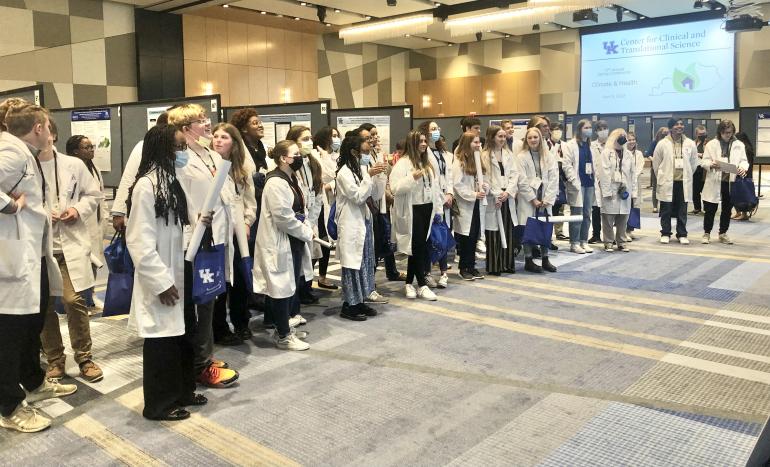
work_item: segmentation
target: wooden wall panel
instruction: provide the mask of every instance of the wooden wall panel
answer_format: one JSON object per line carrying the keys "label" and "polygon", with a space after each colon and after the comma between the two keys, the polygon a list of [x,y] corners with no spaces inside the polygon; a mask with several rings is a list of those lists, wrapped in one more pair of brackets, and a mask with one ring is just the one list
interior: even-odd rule
{"label": "wooden wall panel", "polygon": [[[303,33],[292,31],[284,31],[284,40],[279,48],[284,58],[284,68],[288,70],[293,70],[302,71],[302,46],[301,42],[303,38]],[[268,66],[273,67],[270,63]]]}
{"label": "wooden wall panel", "polygon": [[303,33],[302,36],[301,48],[302,62],[302,71],[309,72],[318,73],[318,35],[307,33]]}
{"label": "wooden wall panel", "polygon": [[267,42],[266,46],[267,50],[267,67],[277,69],[285,69],[285,51],[284,47],[285,39],[285,31],[280,29],[270,28],[266,28],[267,36]]}
{"label": "wooden wall panel", "polygon": [[540,99],[539,76],[539,71],[528,71],[517,73],[518,77],[518,84],[519,94],[517,110],[518,113],[525,113],[536,112],[540,110]]}
{"label": "wooden wall panel", "polygon": [[302,78],[303,96],[301,101],[313,101],[318,100],[318,76],[317,72],[302,72]]}
{"label": "wooden wall panel", "polygon": [[467,97],[465,94],[465,78],[451,78],[443,80],[445,82],[444,93],[443,105],[441,107],[443,114],[448,116],[461,115],[465,114],[465,101]]}
{"label": "wooden wall panel", "polygon": [[285,86],[286,70],[271,68],[267,68],[267,80],[268,104],[278,104],[283,103],[282,98],[282,91]]}
{"label": "wooden wall panel", "polygon": [[247,45],[248,63],[250,66],[263,67],[267,67],[267,42],[266,29],[264,26],[248,25],[247,39],[248,41]]}
{"label": "wooden wall panel", "polygon": [[304,101],[303,72],[298,70],[287,70],[285,72],[285,84],[284,89],[288,89],[289,93],[288,95],[289,99],[284,102],[300,102]]}
{"label": "wooden wall panel", "polygon": [[188,96],[196,96],[204,94],[204,84],[207,80],[208,73],[207,75],[206,63],[205,61],[191,60],[184,60],[185,88],[185,94]]}
{"label": "wooden wall panel", "polygon": [[229,95],[229,105],[233,106],[240,105],[246,105],[250,104],[250,93],[249,88],[250,84],[249,79],[249,67],[245,65],[235,65],[232,64],[228,65]]}
{"label": "wooden wall panel", "polygon": [[419,86],[421,82],[419,81],[407,81],[405,84],[405,90],[406,102],[413,104],[414,116],[418,118],[423,115],[423,110],[420,103]]}
{"label": "wooden wall panel", "polygon": [[228,59],[227,63],[238,65],[248,65],[248,25],[243,23],[227,22],[228,52]]}
{"label": "wooden wall panel", "polygon": [[268,81],[267,68],[263,67],[249,67],[249,104],[257,104],[261,103],[265,104],[269,102],[268,95]]}
{"label": "wooden wall panel", "polygon": [[223,20],[219,20],[210,18],[206,18],[206,59],[208,62],[227,63],[228,59],[228,55],[227,22]]}
{"label": "wooden wall panel", "polygon": [[184,57],[189,60],[206,61],[206,19],[202,17],[187,15],[183,15],[183,39]]}
{"label": "wooden wall panel", "polygon": [[473,77],[460,78],[464,80],[464,92],[462,101],[464,105],[462,114],[469,114],[473,112],[480,114],[484,114],[484,96],[482,88],[482,76],[471,76]]}
{"label": "wooden wall panel", "polygon": [[500,92],[501,74],[493,74],[489,75],[485,75],[481,77],[482,101],[482,112],[478,112],[481,114],[495,114],[499,113],[499,98]]}
{"label": "wooden wall panel", "polygon": [[229,78],[228,69],[229,65],[225,63],[218,63],[208,61],[210,62],[206,62],[207,82],[210,83],[215,91],[221,94],[221,105],[226,106],[230,105],[229,98]]}

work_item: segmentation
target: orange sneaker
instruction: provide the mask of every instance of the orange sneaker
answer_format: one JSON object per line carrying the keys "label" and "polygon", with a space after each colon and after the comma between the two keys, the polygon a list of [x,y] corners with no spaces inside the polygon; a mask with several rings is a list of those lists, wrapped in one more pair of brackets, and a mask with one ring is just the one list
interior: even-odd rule
{"label": "orange sneaker", "polygon": [[230,367],[229,366],[226,362],[219,360],[213,359],[212,357],[211,362],[211,366],[222,369],[226,369]]}
{"label": "orange sneaker", "polygon": [[204,370],[197,378],[198,383],[211,388],[225,388],[230,386],[238,380],[239,376],[238,372],[225,368],[218,368],[211,365]]}

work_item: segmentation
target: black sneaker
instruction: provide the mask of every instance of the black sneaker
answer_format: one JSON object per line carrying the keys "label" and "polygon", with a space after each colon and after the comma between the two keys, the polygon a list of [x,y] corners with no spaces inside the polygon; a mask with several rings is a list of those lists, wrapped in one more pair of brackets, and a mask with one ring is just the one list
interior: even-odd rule
{"label": "black sneaker", "polygon": [[549,247],[549,250],[552,251],[558,251],[558,246],[552,243],[551,243]]}
{"label": "black sneaker", "polygon": [[356,307],[352,307],[348,305],[349,304],[344,302],[340,313],[340,317],[354,321],[366,321],[367,317]]}
{"label": "black sneaker", "polygon": [[369,306],[366,303],[362,303],[358,305],[358,310],[361,314],[362,313],[368,317],[372,317],[377,316],[378,312],[373,308]]}
{"label": "black sneaker", "polygon": [[482,275],[478,269],[473,269],[470,271],[474,278],[475,279],[484,279],[485,276],[483,274]]}
{"label": "black sneaker", "polygon": [[230,333],[215,339],[215,343],[219,345],[226,346],[235,346],[243,344],[243,339],[239,336],[233,333]]}
{"label": "black sneaker", "polygon": [[533,258],[540,258],[541,256],[540,247],[536,247],[538,246],[532,248]]}
{"label": "black sneaker", "polygon": [[553,273],[557,272],[557,268],[553,265],[550,262],[548,257],[544,258],[543,258],[542,262],[542,266],[541,266],[543,270]]}
{"label": "black sneaker", "polygon": [[569,240],[569,237],[563,234],[557,234],[556,237],[556,239],[562,241]]}
{"label": "black sneaker", "polygon": [[241,339],[245,341],[250,340],[253,336],[253,334],[251,330],[247,327],[248,328],[238,329],[235,332]]}
{"label": "black sneaker", "polygon": [[470,271],[466,270],[461,270],[459,274],[462,279],[467,281],[471,281],[476,280],[474,276]]}
{"label": "black sneaker", "polygon": [[534,273],[543,273],[543,268],[535,263],[534,263],[533,259],[529,258],[525,259],[525,270]]}
{"label": "black sneaker", "polygon": [[601,239],[598,237],[591,237],[588,241],[589,244],[594,244],[601,243]]}

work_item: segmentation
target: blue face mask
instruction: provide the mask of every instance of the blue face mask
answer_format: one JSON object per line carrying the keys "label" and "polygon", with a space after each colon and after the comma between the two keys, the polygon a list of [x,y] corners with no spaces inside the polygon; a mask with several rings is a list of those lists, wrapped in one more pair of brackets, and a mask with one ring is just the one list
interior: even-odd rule
{"label": "blue face mask", "polygon": [[340,148],[341,146],[341,142],[340,138],[332,138],[332,143],[331,148],[333,152],[337,152]]}
{"label": "blue face mask", "polygon": [[364,165],[368,166],[370,164],[371,160],[371,155],[368,153],[362,153],[360,157],[360,165]]}
{"label": "blue face mask", "polygon": [[434,143],[438,141],[440,138],[440,131],[438,130],[433,130],[435,131],[431,131],[431,139]]}
{"label": "blue face mask", "polygon": [[174,163],[176,168],[182,168],[186,166],[188,162],[189,158],[187,151],[175,151],[175,159]]}

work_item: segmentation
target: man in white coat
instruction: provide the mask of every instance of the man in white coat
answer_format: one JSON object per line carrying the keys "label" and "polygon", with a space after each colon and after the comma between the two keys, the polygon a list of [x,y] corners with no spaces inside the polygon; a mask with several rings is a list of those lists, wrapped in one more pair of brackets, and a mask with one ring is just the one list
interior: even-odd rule
{"label": "man in white coat", "polygon": [[668,123],[670,134],[658,143],[653,154],[653,169],[656,175],[657,189],[657,196],[661,203],[660,213],[661,231],[660,243],[669,244],[672,233],[671,218],[675,215],[677,220],[676,231],[676,236],[681,244],[689,244],[687,228],[687,205],[692,199],[692,182],[693,172],[700,162],[697,153],[697,148],[694,142],[683,135],[684,125],[682,118],[671,118]]}
{"label": "man in white coat", "polygon": [[[89,315],[82,292],[94,286],[94,276],[91,264],[92,245],[86,220],[94,214],[102,197],[100,185],[80,160],[57,153],[54,144],[57,136],[55,125],[52,124],[48,147],[39,153],[38,159],[46,181],[46,204],[51,214],[53,253],[61,271],[64,289],[63,302],[66,313],[71,345],[83,379],[93,383],[103,379],[103,371],[92,361],[92,344]],[[62,378],[65,374],[65,356],[58,316],[54,309],[54,301],[50,299],[41,336],[42,347],[48,363],[46,378]]]}
{"label": "man in white coat", "polygon": [[34,410],[26,403],[73,394],[78,388],[74,385],[64,385],[46,380],[39,361],[40,335],[49,296],[62,294],[61,275],[52,254],[50,217],[44,203],[44,182],[34,155],[47,145],[50,132],[48,112],[41,107],[29,104],[19,104],[9,108],[4,102],[0,107],[0,171],[0,354],[3,358],[4,369],[0,374],[0,427],[25,432],[38,432],[50,426],[51,421]]}

